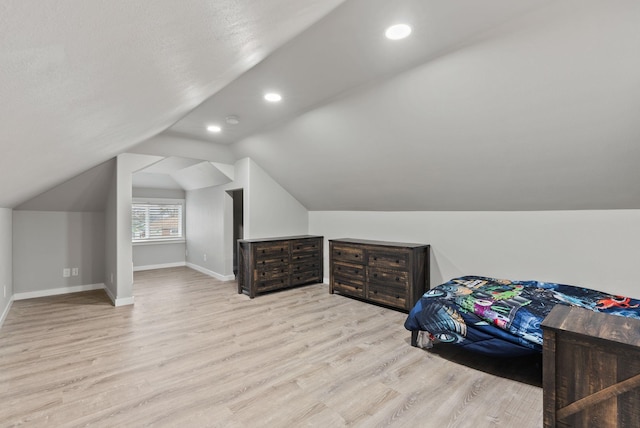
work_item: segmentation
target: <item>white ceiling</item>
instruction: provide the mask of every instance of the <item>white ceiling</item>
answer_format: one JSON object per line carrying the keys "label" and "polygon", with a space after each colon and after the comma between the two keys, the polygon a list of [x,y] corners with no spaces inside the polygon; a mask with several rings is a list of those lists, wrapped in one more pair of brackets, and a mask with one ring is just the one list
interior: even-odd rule
{"label": "white ceiling", "polygon": [[0,85],[1,155],[0,207],[12,207],[126,150],[163,130],[342,2],[342,0],[276,0],[262,1],[244,0],[190,1],[153,0],[133,1],[92,0],[42,1],[4,0],[0,4]]}
{"label": "white ceiling", "polygon": [[[96,2],[42,3],[49,6],[36,11],[19,0],[4,2],[0,14],[0,90],[4,145],[9,151],[3,159],[0,206],[12,206],[123,151],[157,149],[173,156],[172,147],[204,153],[203,159],[230,163],[230,158],[251,157],[310,210],[526,210],[640,208],[640,142],[640,55],[640,2],[633,0],[482,0],[401,0],[218,2],[210,8],[204,3],[154,2],[152,7]],[[408,39],[392,42],[383,37],[385,26],[402,20],[411,24],[414,32]],[[269,89],[281,91],[284,101],[273,106],[260,98]],[[231,127],[223,122],[228,114],[238,115],[241,124]],[[223,124],[221,134],[206,133],[206,124]]]}

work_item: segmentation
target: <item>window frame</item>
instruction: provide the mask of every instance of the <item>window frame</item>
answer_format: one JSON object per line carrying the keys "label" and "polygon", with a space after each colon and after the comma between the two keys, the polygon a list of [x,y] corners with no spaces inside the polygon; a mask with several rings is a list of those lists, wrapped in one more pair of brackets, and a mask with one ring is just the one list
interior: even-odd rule
{"label": "window frame", "polygon": [[[170,243],[175,243],[186,242],[185,213],[185,199],[161,198],[142,198],[138,197],[132,199],[131,212],[130,219],[131,217],[131,241],[133,245],[144,245]],[[141,239],[134,239],[133,228],[133,216],[135,206],[142,206],[140,205],[155,206],[180,206],[180,216],[181,214],[180,230],[181,236],[161,237],[156,237]],[[147,212],[147,220],[148,218],[148,210]]]}

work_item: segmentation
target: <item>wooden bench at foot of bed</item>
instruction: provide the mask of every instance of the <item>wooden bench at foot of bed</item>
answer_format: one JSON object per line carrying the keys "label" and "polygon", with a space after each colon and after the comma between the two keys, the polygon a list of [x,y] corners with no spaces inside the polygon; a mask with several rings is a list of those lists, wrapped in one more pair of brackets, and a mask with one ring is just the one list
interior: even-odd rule
{"label": "wooden bench at foot of bed", "polygon": [[614,427],[640,427],[640,341],[640,320],[599,313],[576,307],[557,305],[544,320],[542,324],[544,337],[543,354],[543,406],[545,427],[592,426],[601,428]]}

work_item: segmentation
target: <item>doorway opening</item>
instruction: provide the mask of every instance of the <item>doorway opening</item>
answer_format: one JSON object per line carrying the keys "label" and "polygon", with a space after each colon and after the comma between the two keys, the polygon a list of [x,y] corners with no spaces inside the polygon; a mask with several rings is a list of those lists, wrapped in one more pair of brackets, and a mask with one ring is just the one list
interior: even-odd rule
{"label": "doorway opening", "polygon": [[239,189],[226,192],[232,197],[233,203],[233,273],[237,278],[238,270],[238,246],[237,241],[243,239],[244,234],[243,231],[243,189]]}

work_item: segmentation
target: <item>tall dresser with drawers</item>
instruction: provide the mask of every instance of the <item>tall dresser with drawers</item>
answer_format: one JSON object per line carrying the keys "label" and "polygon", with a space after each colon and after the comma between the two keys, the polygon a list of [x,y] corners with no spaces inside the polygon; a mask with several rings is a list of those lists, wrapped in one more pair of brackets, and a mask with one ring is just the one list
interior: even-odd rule
{"label": "tall dresser with drawers", "polygon": [[238,293],[243,293],[248,295],[252,298],[261,293],[311,283],[321,283],[323,279],[323,236],[316,236],[305,235],[301,236],[277,237],[264,239],[238,240]]}
{"label": "tall dresser with drawers", "polygon": [[409,311],[429,287],[429,245],[380,241],[361,240],[346,238],[329,240],[330,270],[330,292],[341,294],[380,304],[404,311]]}

